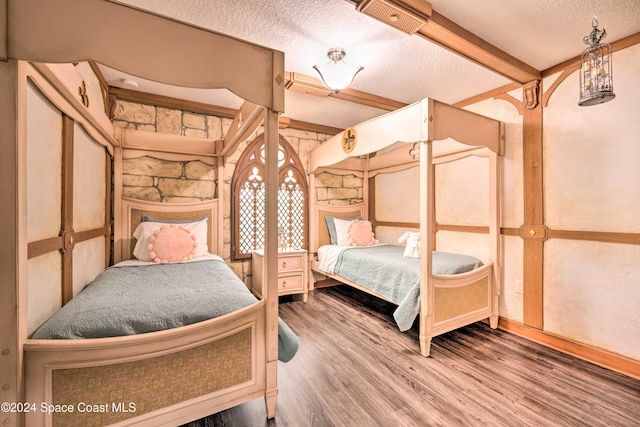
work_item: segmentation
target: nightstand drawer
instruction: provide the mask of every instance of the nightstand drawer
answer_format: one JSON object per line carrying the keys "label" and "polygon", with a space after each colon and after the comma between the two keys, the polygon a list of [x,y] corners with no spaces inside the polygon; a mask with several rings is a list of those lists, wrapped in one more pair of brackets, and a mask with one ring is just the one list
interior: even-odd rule
{"label": "nightstand drawer", "polygon": [[291,276],[284,276],[278,278],[278,292],[299,291],[303,291],[303,281],[302,275],[293,275]]}
{"label": "nightstand drawer", "polygon": [[281,255],[278,261],[278,270],[279,274],[294,271],[301,271],[303,268],[303,256],[299,256],[283,257]]}

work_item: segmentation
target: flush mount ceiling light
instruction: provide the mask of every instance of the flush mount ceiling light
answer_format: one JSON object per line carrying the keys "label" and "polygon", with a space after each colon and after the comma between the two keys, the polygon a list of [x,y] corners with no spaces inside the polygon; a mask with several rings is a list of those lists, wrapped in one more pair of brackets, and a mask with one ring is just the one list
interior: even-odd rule
{"label": "flush mount ceiling light", "polygon": [[580,66],[580,95],[579,106],[588,106],[600,104],[614,99],[612,72],[612,53],[611,46],[607,43],[600,43],[606,36],[606,29],[598,30],[598,20],[594,17],[592,24],[592,32],[583,39],[584,43],[590,45],[581,55]]}
{"label": "flush mount ceiling light", "polygon": [[355,77],[363,68],[349,65],[344,60],[346,53],[344,49],[340,48],[330,48],[327,53],[327,57],[331,60],[327,63],[319,66],[314,65],[313,67],[321,78],[326,87],[337,93],[349,86]]}
{"label": "flush mount ceiling light", "polygon": [[139,85],[137,80],[130,78],[123,78],[121,79],[120,80],[120,84],[122,88],[131,89],[138,89]]}

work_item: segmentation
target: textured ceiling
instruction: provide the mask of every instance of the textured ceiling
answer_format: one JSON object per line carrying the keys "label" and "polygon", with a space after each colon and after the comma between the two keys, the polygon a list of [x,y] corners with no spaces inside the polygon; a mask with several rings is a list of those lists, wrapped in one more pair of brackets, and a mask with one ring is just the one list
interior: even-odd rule
{"label": "textured ceiling", "polygon": [[600,27],[607,29],[607,36],[604,41],[609,43],[640,32],[640,0],[460,0],[431,0],[432,8],[500,49],[540,70],[545,70],[566,60],[579,55],[587,46],[581,40],[591,32],[591,21],[596,14]]}
{"label": "textured ceiling", "polygon": [[[329,47],[341,47],[347,50],[346,62],[365,67],[350,87],[408,104],[429,96],[450,104],[509,83],[508,79],[460,57],[416,35],[409,36],[357,11],[353,3],[345,0],[179,0],[126,0],[120,2],[285,52],[285,70],[314,76],[313,65],[327,62],[326,52]],[[543,70],[580,54],[585,46],[581,39],[590,32],[593,15],[597,15],[601,27],[606,28],[609,42],[640,32],[640,0],[431,0],[434,10],[502,50],[539,70]],[[320,98],[287,91],[285,101],[285,117],[337,127],[348,127],[384,112],[380,110],[330,98]],[[234,108],[238,108],[241,102],[237,97],[219,90],[192,91],[141,81],[138,90]],[[124,75],[113,70],[104,69],[106,79],[115,86]]]}

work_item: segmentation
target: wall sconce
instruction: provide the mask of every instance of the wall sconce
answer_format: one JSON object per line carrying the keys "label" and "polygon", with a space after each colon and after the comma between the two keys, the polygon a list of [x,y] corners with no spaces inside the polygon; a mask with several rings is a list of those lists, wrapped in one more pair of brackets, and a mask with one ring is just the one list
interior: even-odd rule
{"label": "wall sconce", "polygon": [[319,75],[325,86],[336,93],[348,87],[356,76],[363,68],[349,65],[343,60],[346,55],[345,49],[340,48],[330,48],[327,53],[327,57],[331,60],[327,63],[319,66],[314,65],[313,67]]}
{"label": "wall sconce", "polygon": [[612,70],[612,62],[611,58],[612,54],[611,46],[607,43],[599,43],[606,35],[606,29],[598,30],[598,21],[594,18],[592,22],[592,32],[583,39],[584,43],[590,45],[581,55],[580,66],[580,95],[579,106],[588,106],[600,104],[614,99],[615,95],[613,91]]}

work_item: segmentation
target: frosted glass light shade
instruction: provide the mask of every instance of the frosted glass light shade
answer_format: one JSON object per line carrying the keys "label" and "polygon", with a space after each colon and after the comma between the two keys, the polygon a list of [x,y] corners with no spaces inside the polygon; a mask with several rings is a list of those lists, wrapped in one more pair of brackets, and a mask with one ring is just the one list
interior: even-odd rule
{"label": "frosted glass light shade", "polygon": [[333,48],[328,51],[327,55],[330,60],[328,63],[318,66],[314,65],[313,67],[316,71],[326,87],[337,93],[338,92],[346,88],[351,84],[357,73],[364,69],[363,67],[351,66],[344,61],[344,56],[346,56],[346,52],[341,48]]}

